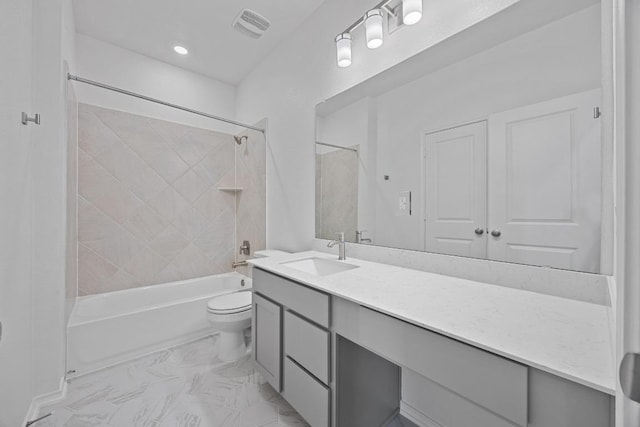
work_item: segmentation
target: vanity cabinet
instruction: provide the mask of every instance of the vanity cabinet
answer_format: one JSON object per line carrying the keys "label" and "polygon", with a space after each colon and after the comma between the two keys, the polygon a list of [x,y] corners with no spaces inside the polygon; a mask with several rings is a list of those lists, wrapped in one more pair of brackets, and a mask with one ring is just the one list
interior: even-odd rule
{"label": "vanity cabinet", "polygon": [[285,354],[303,366],[314,376],[325,384],[329,384],[330,352],[329,354],[330,342],[330,333],[326,330],[307,321],[303,318],[287,310],[284,314],[284,348]]}
{"label": "vanity cabinet", "polygon": [[449,427],[612,427],[614,410],[611,396],[466,344],[343,299],[335,297],[332,304],[332,327],[334,332],[402,367],[402,409],[427,425]]}
{"label": "vanity cabinet", "polygon": [[253,298],[252,334],[253,346],[252,356],[257,369],[271,386],[277,391],[281,392],[281,358],[282,354],[281,337],[282,310],[281,306],[254,293]]}
{"label": "vanity cabinet", "polygon": [[334,328],[337,333],[447,389],[507,420],[515,426],[527,427],[528,376],[527,367],[520,364],[408,323],[336,297],[334,304]]}
{"label": "vanity cabinet", "polygon": [[298,412],[313,427],[329,427],[331,423],[331,391],[330,387],[331,371],[331,336],[328,329],[330,316],[330,296],[276,275],[255,268],[253,272],[254,310],[253,321],[254,327],[252,335],[255,366],[264,377]]}
{"label": "vanity cabinet", "polygon": [[417,325],[259,269],[253,271],[254,308],[253,329],[254,360],[257,368],[271,385],[314,427],[383,427],[400,411],[420,424],[449,427],[613,427],[613,398],[604,393],[437,333]]}

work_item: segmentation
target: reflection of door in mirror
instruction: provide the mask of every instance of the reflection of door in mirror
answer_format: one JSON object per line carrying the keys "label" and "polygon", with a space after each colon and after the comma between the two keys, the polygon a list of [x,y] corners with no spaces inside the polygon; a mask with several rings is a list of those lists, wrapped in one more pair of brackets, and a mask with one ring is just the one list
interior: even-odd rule
{"label": "reflection of door in mirror", "polygon": [[600,102],[599,89],[490,115],[488,119],[489,130],[487,143],[487,121],[474,123],[427,134],[425,140],[425,250],[454,255],[481,257],[497,260],[594,272],[599,271],[600,254],[601,200],[601,148],[600,121],[594,118],[592,111]]}
{"label": "reflection of door in mirror", "polygon": [[486,204],[487,186],[486,175],[487,153],[487,121],[483,121],[427,134],[425,138],[425,250],[438,253],[485,258],[487,250],[485,235],[487,209]]}
{"label": "reflection of door in mirror", "polygon": [[318,238],[329,239],[333,240],[337,232],[344,232],[346,241],[355,242],[356,237],[358,213],[358,178],[359,168],[357,147],[346,147],[342,148],[328,144],[317,143],[316,158],[316,234]]}
{"label": "reflection of door in mirror", "polygon": [[601,120],[594,118],[593,109],[600,105],[600,90],[594,90],[496,114],[489,118],[489,231],[500,231],[499,237],[488,236],[488,255],[491,259],[592,272],[600,272],[601,185]]}

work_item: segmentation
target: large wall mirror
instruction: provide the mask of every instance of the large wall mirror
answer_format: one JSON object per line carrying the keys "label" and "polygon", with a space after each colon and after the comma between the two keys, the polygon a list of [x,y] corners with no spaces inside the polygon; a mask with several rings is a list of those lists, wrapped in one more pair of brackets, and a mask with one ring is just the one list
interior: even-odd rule
{"label": "large wall mirror", "polygon": [[498,15],[316,106],[316,237],[332,240],[342,230],[350,242],[598,273],[611,260],[612,170],[609,164],[611,145],[603,116],[603,86],[600,2],[585,0],[552,1],[523,0]]}

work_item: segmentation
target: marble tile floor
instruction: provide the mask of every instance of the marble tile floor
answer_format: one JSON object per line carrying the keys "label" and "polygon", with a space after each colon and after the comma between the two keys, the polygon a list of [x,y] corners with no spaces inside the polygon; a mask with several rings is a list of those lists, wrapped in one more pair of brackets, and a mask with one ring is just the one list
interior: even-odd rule
{"label": "marble tile floor", "polygon": [[286,401],[268,385],[253,368],[250,356],[246,356],[235,362],[223,363],[216,356],[216,337],[208,337],[191,343],[154,353],[144,357],[70,380],[66,399],[54,405],[40,409],[41,415],[53,411],[53,415],[35,424],[34,427],[86,427],[90,426],[117,427],[295,427],[308,425]]}

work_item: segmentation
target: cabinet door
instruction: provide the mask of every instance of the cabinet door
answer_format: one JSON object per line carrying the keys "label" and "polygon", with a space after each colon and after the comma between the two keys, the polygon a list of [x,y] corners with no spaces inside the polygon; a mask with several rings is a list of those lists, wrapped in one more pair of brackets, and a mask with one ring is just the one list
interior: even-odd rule
{"label": "cabinet door", "polygon": [[253,298],[252,334],[253,354],[253,358],[256,368],[263,376],[268,383],[277,391],[281,392],[281,337],[282,307],[254,293]]}

